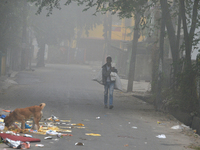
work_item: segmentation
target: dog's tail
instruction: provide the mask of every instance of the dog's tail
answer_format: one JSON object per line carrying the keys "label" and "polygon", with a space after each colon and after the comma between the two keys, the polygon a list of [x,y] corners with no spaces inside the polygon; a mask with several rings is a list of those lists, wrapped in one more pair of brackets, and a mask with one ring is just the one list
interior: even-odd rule
{"label": "dog's tail", "polygon": [[42,110],[46,105],[45,103],[41,103],[39,106],[41,107]]}

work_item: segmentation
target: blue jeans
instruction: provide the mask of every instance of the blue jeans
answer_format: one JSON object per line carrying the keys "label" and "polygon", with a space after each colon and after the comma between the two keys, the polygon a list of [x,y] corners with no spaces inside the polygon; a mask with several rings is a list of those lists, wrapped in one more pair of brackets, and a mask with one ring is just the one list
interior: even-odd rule
{"label": "blue jeans", "polygon": [[113,104],[113,96],[114,86],[114,82],[106,82],[106,84],[104,86],[104,105],[107,105],[108,97],[108,90],[109,92],[109,106],[112,106]]}

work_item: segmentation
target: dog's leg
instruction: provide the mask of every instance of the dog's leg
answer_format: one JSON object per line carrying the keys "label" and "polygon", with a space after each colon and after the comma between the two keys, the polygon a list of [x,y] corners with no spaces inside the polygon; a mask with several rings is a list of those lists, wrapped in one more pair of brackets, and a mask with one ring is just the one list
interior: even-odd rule
{"label": "dog's leg", "polygon": [[21,122],[21,129],[25,129],[25,119],[22,119]]}
{"label": "dog's leg", "polygon": [[41,119],[41,114],[40,116],[34,117],[33,122],[33,126],[31,127],[35,130],[39,130],[40,126],[39,127],[39,122]]}
{"label": "dog's leg", "polygon": [[35,121],[33,117],[33,123],[31,129],[35,130]]}
{"label": "dog's leg", "polygon": [[19,113],[15,113],[14,115],[16,119],[17,117],[17,121],[21,122],[21,129],[25,129],[25,121],[26,121],[24,116]]}

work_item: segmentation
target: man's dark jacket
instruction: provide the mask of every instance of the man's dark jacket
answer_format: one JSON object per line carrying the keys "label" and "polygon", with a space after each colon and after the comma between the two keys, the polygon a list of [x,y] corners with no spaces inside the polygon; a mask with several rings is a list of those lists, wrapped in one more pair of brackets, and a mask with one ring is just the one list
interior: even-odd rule
{"label": "man's dark jacket", "polygon": [[102,68],[102,81],[103,85],[105,85],[107,81],[107,77],[109,77],[110,78],[110,82],[111,80],[110,73],[112,72],[116,72],[117,74],[117,69],[114,68],[114,70],[111,65],[110,67],[111,69],[107,71],[107,63],[103,65]]}

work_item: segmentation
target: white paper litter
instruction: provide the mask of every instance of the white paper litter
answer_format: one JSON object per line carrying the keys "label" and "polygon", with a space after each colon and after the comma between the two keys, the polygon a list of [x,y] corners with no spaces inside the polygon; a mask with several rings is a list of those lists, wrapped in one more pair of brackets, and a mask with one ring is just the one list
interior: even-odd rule
{"label": "white paper litter", "polygon": [[158,138],[163,138],[163,139],[167,137],[163,134],[156,136]]}
{"label": "white paper litter", "polygon": [[190,127],[183,124],[180,125],[185,128],[190,129]]}
{"label": "white paper litter", "polygon": [[134,126],[131,128],[136,129],[138,128]]}
{"label": "white paper litter", "polygon": [[179,125],[178,125],[171,127],[171,129],[181,129],[183,128]]}

